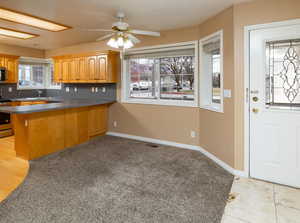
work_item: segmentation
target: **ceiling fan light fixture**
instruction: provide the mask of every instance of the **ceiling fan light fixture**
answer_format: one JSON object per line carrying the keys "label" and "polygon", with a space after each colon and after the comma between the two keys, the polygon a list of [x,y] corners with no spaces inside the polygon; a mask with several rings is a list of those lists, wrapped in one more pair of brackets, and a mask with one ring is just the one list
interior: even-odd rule
{"label": "ceiling fan light fixture", "polygon": [[133,43],[130,39],[126,38],[128,39],[125,39],[124,44],[124,48],[127,49],[133,47],[134,44]]}
{"label": "ceiling fan light fixture", "polygon": [[118,36],[117,43],[119,47],[123,47],[124,45],[124,37],[122,36]]}
{"label": "ceiling fan light fixture", "polygon": [[119,48],[118,43],[115,37],[114,37],[110,38],[110,39],[107,43],[107,45],[113,48]]}

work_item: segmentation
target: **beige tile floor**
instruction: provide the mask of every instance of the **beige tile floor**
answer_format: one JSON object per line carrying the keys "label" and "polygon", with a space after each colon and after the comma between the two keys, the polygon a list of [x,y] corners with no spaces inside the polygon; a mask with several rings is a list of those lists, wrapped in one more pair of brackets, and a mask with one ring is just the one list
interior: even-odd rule
{"label": "beige tile floor", "polygon": [[222,223],[300,223],[300,189],[296,189],[288,187],[252,179],[242,178],[236,178],[233,183],[231,194],[235,196],[235,199],[227,203],[223,217]]}

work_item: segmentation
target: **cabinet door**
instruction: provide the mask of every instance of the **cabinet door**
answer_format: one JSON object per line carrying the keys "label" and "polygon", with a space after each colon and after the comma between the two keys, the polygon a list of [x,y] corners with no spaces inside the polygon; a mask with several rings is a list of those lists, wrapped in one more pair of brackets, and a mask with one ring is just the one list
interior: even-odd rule
{"label": "cabinet door", "polygon": [[77,80],[82,82],[86,82],[84,81],[88,80],[87,74],[86,63],[86,59],[85,57],[81,57],[79,58],[78,59],[78,73],[76,79]]}
{"label": "cabinet door", "polygon": [[68,59],[63,59],[62,62],[62,80],[63,82],[67,82],[69,81],[70,69],[70,60]]}
{"label": "cabinet door", "polygon": [[28,120],[28,144],[30,147],[30,152],[29,159],[33,159],[64,149],[65,144],[64,139],[65,141],[64,132],[64,110],[57,111],[52,111],[33,114],[30,114]]}
{"label": "cabinet door", "polygon": [[87,57],[87,67],[88,79],[90,82],[94,82],[96,77],[97,67],[97,57],[95,56],[89,56],[91,57]]}
{"label": "cabinet door", "polygon": [[65,147],[69,147],[88,141],[89,137],[88,132],[88,109],[86,108],[73,108],[75,109],[71,109],[65,110]]}
{"label": "cabinet door", "polygon": [[70,62],[70,72],[69,81],[72,82],[76,82],[77,78],[79,72],[78,71],[79,65],[78,67],[79,63],[78,65],[79,61],[78,58],[73,58],[75,59],[71,59]]}
{"label": "cabinet door", "polygon": [[101,81],[105,82],[107,79],[107,56],[105,55],[100,55],[102,56],[97,56],[97,70],[95,79]]}
{"label": "cabinet door", "polygon": [[60,60],[55,60],[54,63],[54,81],[57,82],[62,82],[63,78],[62,77],[62,61]]}
{"label": "cabinet door", "polygon": [[17,73],[18,69],[18,60],[13,58],[7,58],[9,57],[5,58],[5,67],[7,68],[8,74],[7,81],[10,83],[16,83],[18,79],[18,71]]}
{"label": "cabinet door", "polygon": [[5,67],[6,66],[5,63],[5,57],[4,56],[0,56],[0,65],[1,67]]}
{"label": "cabinet door", "polygon": [[107,130],[107,106],[105,105],[101,105],[103,106],[94,106],[90,108],[89,113],[89,135],[90,137],[102,134],[106,132]]}

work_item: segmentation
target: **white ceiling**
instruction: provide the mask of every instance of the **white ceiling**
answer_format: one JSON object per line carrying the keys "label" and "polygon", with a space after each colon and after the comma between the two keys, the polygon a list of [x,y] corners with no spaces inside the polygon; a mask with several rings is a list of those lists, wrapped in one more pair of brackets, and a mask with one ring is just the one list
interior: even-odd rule
{"label": "white ceiling", "polygon": [[[118,10],[124,11],[127,17],[125,21],[129,23],[132,28],[144,29],[158,31],[191,26],[199,24],[208,18],[229,7],[233,4],[243,2],[248,0],[150,0],[1,0],[0,6],[34,15],[76,28],[110,28],[113,21],[115,21],[114,16]],[[40,30],[35,28],[0,20],[0,26],[15,29],[40,35],[40,37],[27,40],[21,40],[5,37],[0,37],[0,43],[23,46],[42,49],[52,49],[80,43],[94,41],[96,38],[105,34],[104,32],[89,32],[73,29],[56,33]]]}

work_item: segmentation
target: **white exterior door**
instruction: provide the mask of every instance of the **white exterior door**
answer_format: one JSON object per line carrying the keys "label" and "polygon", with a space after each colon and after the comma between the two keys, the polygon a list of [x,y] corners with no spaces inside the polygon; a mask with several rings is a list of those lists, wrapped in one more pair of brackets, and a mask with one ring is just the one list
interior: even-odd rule
{"label": "white exterior door", "polygon": [[250,32],[250,132],[250,176],[259,179],[300,188],[300,24],[296,25],[282,26],[276,28],[260,29],[254,30]]}

